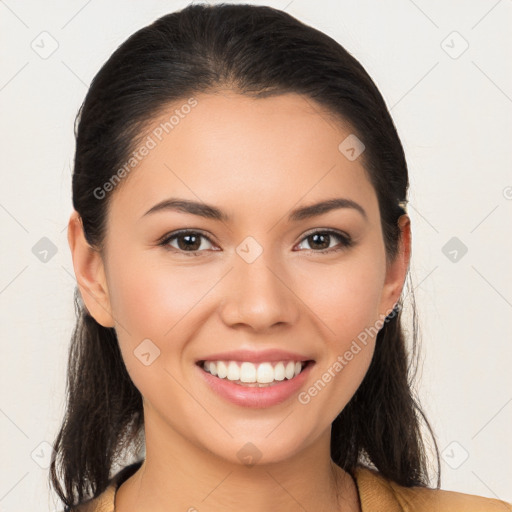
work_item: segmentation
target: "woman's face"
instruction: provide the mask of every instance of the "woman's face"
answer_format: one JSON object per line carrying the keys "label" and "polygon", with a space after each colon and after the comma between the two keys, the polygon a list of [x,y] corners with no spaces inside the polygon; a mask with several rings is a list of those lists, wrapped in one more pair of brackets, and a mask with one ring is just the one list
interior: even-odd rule
{"label": "woman's face", "polygon": [[[362,148],[348,129],[335,122],[313,101],[294,94],[256,100],[229,92],[216,95],[197,95],[195,106],[181,109],[177,104],[153,122],[141,142],[148,149],[110,198],[103,270],[97,274],[106,294],[94,300],[82,289],[87,308],[101,324],[115,326],[126,368],[144,398],[146,428],[158,425],[159,435],[175,435],[220,457],[239,463],[246,455],[261,458],[261,463],[284,460],[331,432],[331,423],[358,389],[372,358],[376,333],[400,295],[409,257],[401,257],[387,267],[377,197],[357,154]],[[270,362],[273,369],[278,361],[311,360],[303,375],[266,388],[244,387],[206,374],[197,361],[218,360],[218,353],[244,350],[250,354],[233,354],[223,360]],[[293,214],[308,206],[331,199],[351,201],[343,207]],[[199,203],[187,211],[162,204],[170,199]],[[194,232],[179,236],[169,239],[178,229]],[[245,365],[247,379],[258,365]],[[176,109],[180,112],[172,125],[166,123]],[[287,354],[260,354],[272,350],[292,352]],[[228,396],[215,390],[219,386]]]}

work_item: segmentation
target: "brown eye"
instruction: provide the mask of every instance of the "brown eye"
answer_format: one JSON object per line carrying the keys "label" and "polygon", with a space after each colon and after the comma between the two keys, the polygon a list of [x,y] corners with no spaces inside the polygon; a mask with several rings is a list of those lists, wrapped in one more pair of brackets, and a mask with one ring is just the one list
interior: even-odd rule
{"label": "brown eye", "polygon": [[[170,250],[174,250],[178,252],[187,253],[187,255],[195,256],[200,255],[198,253],[205,251],[203,240],[207,240],[211,245],[209,238],[197,231],[180,231],[172,234],[164,238],[159,244]],[[177,242],[177,246],[170,243],[175,241]],[[207,250],[209,247],[206,247]]]}
{"label": "brown eye", "polygon": [[[182,230],[171,234],[163,238],[158,244],[169,250],[191,256],[198,256],[207,249],[212,249],[212,242],[207,236],[198,231]],[[354,244],[349,236],[332,230],[318,230],[305,236],[300,245],[307,241],[311,251],[318,253],[330,253],[345,249]],[[210,243],[210,247],[203,247],[203,239]],[[332,242],[336,240],[339,242],[333,246]],[[170,242],[177,243],[174,245]]]}
{"label": "brown eye", "polygon": [[[321,253],[328,252],[334,252],[343,249],[352,245],[352,240],[347,236],[331,230],[324,230],[322,231],[318,230],[304,237],[302,241],[307,241],[312,251]],[[338,239],[338,248],[336,245],[332,246],[331,241]]]}

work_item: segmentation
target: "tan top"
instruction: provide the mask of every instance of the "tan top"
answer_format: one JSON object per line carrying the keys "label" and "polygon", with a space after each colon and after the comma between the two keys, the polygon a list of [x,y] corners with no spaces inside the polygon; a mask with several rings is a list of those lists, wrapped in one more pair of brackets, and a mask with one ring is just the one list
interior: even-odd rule
{"label": "tan top", "polygon": [[[512,512],[512,504],[500,500],[449,491],[418,487],[403,487],[386,479],[376,471],[359,465],[355,470],[354,474],[363,512]],[[97,497],[86,502],[70,512],[114,512],[114,501],[116,490],[137,468],[132,471],[119,473],[112,478],[110,484],[104,492]]]}

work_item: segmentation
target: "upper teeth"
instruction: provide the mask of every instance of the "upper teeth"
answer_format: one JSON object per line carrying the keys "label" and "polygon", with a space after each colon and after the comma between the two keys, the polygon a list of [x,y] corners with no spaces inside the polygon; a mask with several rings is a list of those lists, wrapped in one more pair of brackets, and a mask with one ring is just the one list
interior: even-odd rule
{"label": "upper teeth", "polygon": [[245,362],[239,363],[235,361],[205,361],[203,364],[203,369],[211,374],[220,378],[226,378],[231,381],[239,381],[249,383],[270,383],[275,380],[280,381],[286,379],[291,379],[302,371],[303,363],[291,361],[287,362],[277,362],[274,367],[271,362],[265,362],[257,364],[250,362]]}

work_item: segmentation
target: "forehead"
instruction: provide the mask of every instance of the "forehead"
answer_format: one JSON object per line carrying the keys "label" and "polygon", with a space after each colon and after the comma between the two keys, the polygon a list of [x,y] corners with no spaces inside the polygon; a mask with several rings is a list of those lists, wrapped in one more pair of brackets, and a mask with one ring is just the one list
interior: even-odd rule
{"label": "forehead", "polygon": [[[297,94],[289,94],[257,99],[227,91],[214,94],[200,94],[169,106],[147,124],[138,147],[138,161],[113,195],[111,208],[140,217],[152,205],[168,196],[179,196],[212,204],[225,205],[225,210],[257,214],[263,209],[275,212],[279,208],[289,208],[298,203],[309,203],[332,196],[348,197],[359,202],[365,202],[370,210],[376,205],[376,197],[360,158],[350,161],[338,148],[351,133],[350,125],[338,120],[313,100]],[[141,151],[143,145],[150,149]]]}

